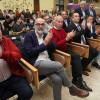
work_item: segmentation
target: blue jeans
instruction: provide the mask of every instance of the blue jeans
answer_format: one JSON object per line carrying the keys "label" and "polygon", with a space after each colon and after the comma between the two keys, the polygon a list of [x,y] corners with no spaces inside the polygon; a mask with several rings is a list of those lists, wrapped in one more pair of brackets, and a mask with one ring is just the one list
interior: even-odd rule
{"label": "blue jeans", "polygon": [[95,57],[94,62],[99,64],[100,55],[100,51],[98,51],[98,56]]}
{"label": "blue jeans", "polygon": [[33,93],[32,89],[29,84],[24,77],[21,77],[16,75],[12,75],[10,78],[2,82],[0,82],[0,100],[1,100],[2,96],[5,92],[7,89],[11,91],[13,93],[18,95],[18,99],[16,100],[30,100],[31,96],[32,98]]}

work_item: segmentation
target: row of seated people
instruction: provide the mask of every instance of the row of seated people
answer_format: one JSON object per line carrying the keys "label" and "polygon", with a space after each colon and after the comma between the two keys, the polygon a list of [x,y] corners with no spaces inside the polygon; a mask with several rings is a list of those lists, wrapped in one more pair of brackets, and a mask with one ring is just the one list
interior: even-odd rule
{"label": "row of seated people", "polygon": [[[89,22],[85,23],[84,20],[80,27],[78,27],[80,18],[78,13],[74,13],[72,17],[72,23],[69,28],[70,30],[68,34],[62,29],[63,23],[63,18],[60,16],[56,16],[54,20],[54,27],[47,33],[49,34],[44,33],[45,25],[45,20],[41,18],[36,19],[35,24],[35,31],[30,32],[27,34],[26,35],[24,41],[24,45],[23,58],[38,69],[39,75],[39,76],[44,75],[48,76],[52,81],[53,86],[54,100],[61,100],[61,91],[62,85],[69,88],[69,91],[71,95],[82,97],[86,97],[90,94],[89,93],[88,91],[92,91],[92,89],[87,86],[85,81],[83,80],[82,75],[84,71],[91,71],[87,67],[92,60],[98,55],[98,52],[94,49],[91,47],[90,46],[89,53],[89,58],[84,58],[81,60],[80,56],[77,54],[68,50],[66,43],[68,42],[70,43],[73,41],[80,43],[86,44],[86,42],[85,38],[90,32],[90,30],[89,30],[92,24]],[[0,91],[0,97],[2,97],[3,92],[5,88],[7,88],[18,95],[18,100],[29,100],[33,94],[32,90],[25,80],[23,81],[25,82],[21,81],[25,78],[21,78],[16,75],[23,76],[24,76],[17,66],[17,61],[21,58],[21,54],[20,53],[13,43],[8,39],[4,37],[2,37],[2,32],[0,32],[0,39],[1,43],[0,58],[4,59],[1,62],[7,61],[4,63],[8,63],[9,64],[9,68],[8,65],[6,65],[8,69],[6,69],[1,63],[1,66],[5,69],[3,73],[2,71],[1,74]],[[49,58],[50,56],[50,52],[53,52],[56,48],[71,55],[72,75],[73,78],[71,83],[61,63],[53,61]],[[5,74],[5,73],[8,73],[7,78]],[[6,79],[3,77],[4,75],[6,78]],[[27,87],[27,89],[25,88],[23,87]],[[6,86],[10,85],[9,86],[9,87]],[[24,84],[25,86],[22,85]]]}
{"label": "row of seated people", "polygon": [[16,17],[21,15],[22,14],[26,15],[25,16],[25,18],[31,18],[34,13],[34,10],[31,14],[29,11],[29,9],[26,9],[26,13],[23,9],[23,11],[19,13],[19,10],[17,8],[15,12],[12,11],[14,10],[10,10],[6,11],[8,10],[3,10],[3,13],[1,9],[0,11],[0,20],[4,20],[6,16],[6,15],[10,16],[10,17],[13,21]]}
{"label": "row of seated people", "polygon": [[[86,19],[87,14],[89,17],[89,15],[93,16],[93,17],[97,24],[99,23],[99,19],[98,16],[96,20],[96,13],[94,9],[93,10],[94,4],[91,3],[89,6],[89,9],[86,9],[85,7],[85,3],[83,2],[81,2],[80,7],[81,8],[75,9],[75,12],[79,13],[81,21],[82,23],[82,20]],[[63,25],[63,27],[67,33],[68,32],[68,28],[67,30],[69,23],[70,25],[71,19],[72,14],[71,12],[71,16],[67,15],[67,13],[65,12],[60,12],[60,14],[63,18],[64,20]],[[28,23],[25,18],[24,20],[24,15],[22,12],[21,16],[22,22],[24,25],[24,27],[28,26],[32,28],[34,27],[34,22],[36,18],[36,16],[35,16],[31,19],[30,17],[30,22],[28,19]],[[8,16],[7,18],[5,18],[4,27],[6,30],[7,28],[9,32],[12,28],[14,24],[14,20],[13,22]],[[54,19],[54,18],[52,15],[51,18],[50,17],[45,17],[43,17],[47,20],[46,25],[47,23],[46,28],[46,32],[45,30],[46,34],[48,30],[53,27],[53,23],[52,23]],[[48,22],[48,18],[49,18],[50,18],[50,19]],[[23,30],[19,30],[21,31],[25,30],[24,28]],[[29,12],[29,10],[26,11]],[[48,25],[49,24],[51,25]],[[14,31],[15,33],[15,30]]]}

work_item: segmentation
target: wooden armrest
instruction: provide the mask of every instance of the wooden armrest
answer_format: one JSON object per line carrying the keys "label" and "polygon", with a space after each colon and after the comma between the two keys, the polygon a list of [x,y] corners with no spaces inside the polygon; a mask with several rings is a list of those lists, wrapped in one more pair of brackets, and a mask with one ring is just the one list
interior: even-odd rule
{"label": "wooden armrest", "polygon": [[95,38],[100,40],[100,35],[96,35],[98,36]]}
{"label": "wooden armrest", "polygon": [[[22,58],[21,57],[20,62],[22,62],[26,67],[27,65],[27,68],[31,71],[33,75],[33,79],[32,83],[38,90],[39,88],[39,84],[38,71],[35,67],[30,64]],[[19,62],[19,64],[20,64],[20,63]],[[25,71],[26,71],[26,70],[25,69]]]}
{"label": "wooden armrest", "polygon": [[12,31],[12,34],[17,35],[18,35],[18,32],[16,32]]}
{"label": "wooden armrest", "polygon": [[69,50],[78,54],[82,57],[88,58],[89,54],[89,46],[87,45],[82,44],[74,42],[70,43],[67,43],[67,46]]}
{"label": "wooden armrest", "polygon": [[[64,67],[68,70],[70,70],[70,63],[71,59],[70,61],[71,57],[70,54],[68,54],[59,50],[55,50],[53,54],[54,61],[55,60],[61,62]],[[55,57],[54,54],[54,53],[56,53]],[[56,55],[59,54],[61,55]]]}
{"label": "wooden armrest", "polygon": [[98,39],[87,38],[88,41],[90,46],[96,49],[96,50],[100,50],[100,40]]}

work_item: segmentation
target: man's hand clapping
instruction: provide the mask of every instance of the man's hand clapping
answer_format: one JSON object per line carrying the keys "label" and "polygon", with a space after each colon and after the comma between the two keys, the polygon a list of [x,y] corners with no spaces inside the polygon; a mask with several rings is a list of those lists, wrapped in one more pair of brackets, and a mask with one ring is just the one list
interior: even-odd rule
{"label": "man's hand clapping", "polygon": [[50,43],[51,39],[53,36],[53,35],[52,31],[49,31],[45,39],[44,40],[44,44],[47,45]]}
{"label": "man's hand clapping", "polygon": [[69,34],[68,32],[66,39],[67,41],[71,39],[75,36],[76,32],[77,31],[72,30]]}

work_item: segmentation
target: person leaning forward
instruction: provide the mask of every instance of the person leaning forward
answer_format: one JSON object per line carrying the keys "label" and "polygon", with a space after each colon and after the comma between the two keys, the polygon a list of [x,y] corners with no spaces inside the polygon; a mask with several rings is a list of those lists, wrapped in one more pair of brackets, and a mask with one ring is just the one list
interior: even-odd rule
{"label": "person leaning forward", "polygon": [[39,76],[44,75],[45,75],[51,79],[52,81],[53,86],[53,90],[54,100],[61,100],[61,93],[62,85],[69,88],[69,91],[71,95],[81,97],[87,97],[89,94],[89,92],[85,90],[79,89],[72,84],[69,80],[67,75],[62,64],[61,63],[56,61],[52,61],[49,57],[49,53],[54,51],[56,47],[54,42],[52,41],[51,40],[52,36],[53,38],[53,34],[52,32],[44,33],[45,25],[45,20],[41,18],[37,18],[39,19],[36,19],[35,24],[35,31],[29,32],[31,33],[26,34],[24,42],[24,51],[23,55],[24,59],[28,61],[29,63],[33,65],[38,69],[39,75]]}

